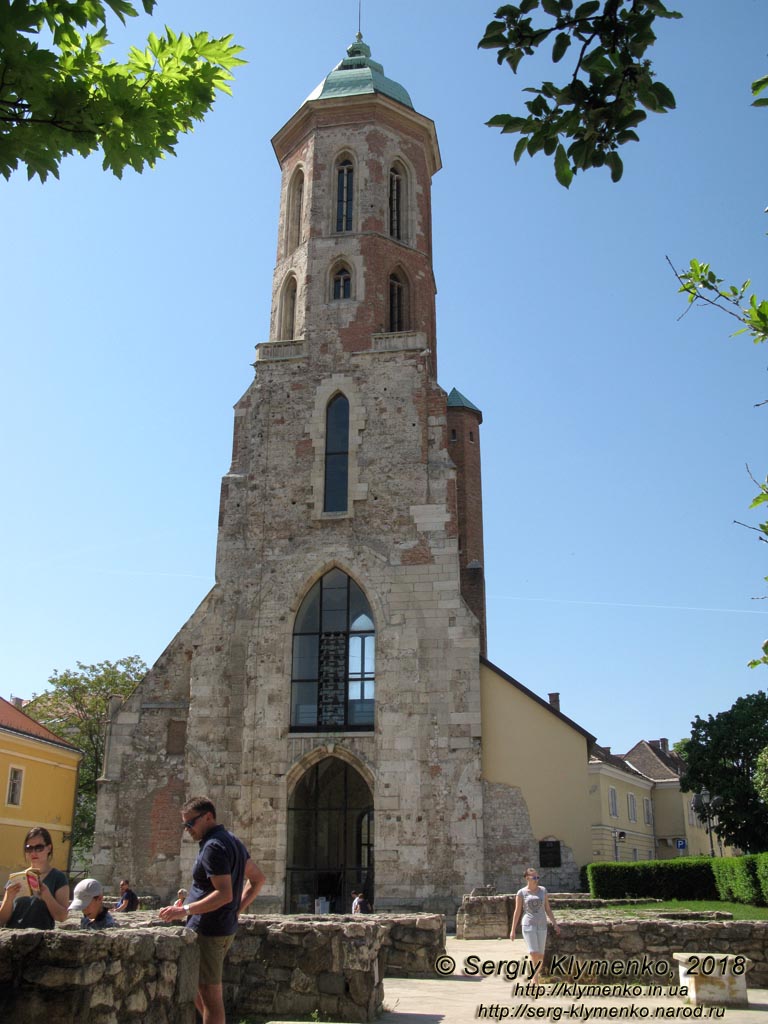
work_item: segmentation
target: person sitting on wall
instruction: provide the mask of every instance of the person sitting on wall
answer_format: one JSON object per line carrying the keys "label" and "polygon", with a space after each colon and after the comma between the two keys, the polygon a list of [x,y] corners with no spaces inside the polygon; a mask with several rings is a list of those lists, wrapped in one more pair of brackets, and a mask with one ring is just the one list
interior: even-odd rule
{"label": "person sitting on wall", "polygon": [[99,930],[117,927],[115,920],[103,904],[103,887],[97,879],[88,878],[80,881],[75,887],[73,898],[69,906],[70,910],[80,911],[82,915],[80,928],[84,930]]}
{"label": "person sitting on wall", "polygon": [[180,888],[177,892],[177,899],[172,906],[177,907],[183,907],[186,900],[188,894],[188,890],[184,888]]}
{"label": "person sitting on wall", "polygon": [[130,884],[128,879],[121,879],[120,884],[121,900],[115,908],[115,912],[133,912],[138,910],[139,906],[139,901],[138,897],[134,891],[130,889]]}
{"label": "person sitting on wall", "polygon": [[53,930],[56,921],[64,922],[67,918],[70,893],[67,879],[63,872],[52,866],[53,846],[50,834],[45,827],[33,827],[26,834],[23,847],[28,872],[28,884],[33,895],[22,895],[22,881],[8,881],[0,908],[0,925],[12,928],[30,928]]}

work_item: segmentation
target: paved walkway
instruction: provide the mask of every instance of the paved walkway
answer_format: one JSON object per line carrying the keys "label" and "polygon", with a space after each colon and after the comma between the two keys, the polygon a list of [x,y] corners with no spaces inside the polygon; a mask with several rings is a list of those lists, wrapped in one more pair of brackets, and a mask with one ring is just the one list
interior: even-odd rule
{"label": "paved walkway", "polygon": [[565,1024],[578,1021],[621,1020],[721,1020],[725,1024],[768,1024],[768,989],[749,989],[749,1009],[692,1007],[686,1005],[682,998],[650,995],[647,988],[638,996],[598,998],[553,994],[551,984],[544,995],[530,995],[524,987],[515,993],[516,981],[507,981],[503,974],[487,976],[465,974],[466,967],[472,969],[474,961],[467,962],[468,957],[478,957],[480,963],[492,960],[495,964],[525,957],[526,949],[523,941],[491,940],[463,941],[449,936],[446,947],[447,955],[455,961],[455,971],[449,976],[437,979],[386,979],[384,983],[384,1012],[380,1019],[381,1024],[468,1024],[488,1017],[491,1024],[521,1020],[561,1021]]}

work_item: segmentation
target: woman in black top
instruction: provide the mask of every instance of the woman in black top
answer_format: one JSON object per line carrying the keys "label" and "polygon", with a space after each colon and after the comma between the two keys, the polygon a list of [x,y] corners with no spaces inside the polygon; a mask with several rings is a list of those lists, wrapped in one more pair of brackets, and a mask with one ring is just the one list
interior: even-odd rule
{"label": "woman in black top", "polygon": [[66,921],[68,914],[70,891],[66,876],[52,865],[53,846],[49,831],[41,826],[29,830],[24,841],[24,853],[27,866],[40,873],[39,892],[31,897],[19,895],[21,888],[19,883],[7,885],[0,908],[0,925],[15,928],[35,928],[49,930],[54,928],[56,921]]}

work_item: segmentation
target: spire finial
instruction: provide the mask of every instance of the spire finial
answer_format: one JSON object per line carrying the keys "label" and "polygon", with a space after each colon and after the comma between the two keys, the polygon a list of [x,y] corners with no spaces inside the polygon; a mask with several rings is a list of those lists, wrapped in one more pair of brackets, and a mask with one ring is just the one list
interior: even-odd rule
{"label": "spire finial", "polygon": [[358,0],[358,31],[357,40],[358,42],[362,40],[361,23],[362,0]]}

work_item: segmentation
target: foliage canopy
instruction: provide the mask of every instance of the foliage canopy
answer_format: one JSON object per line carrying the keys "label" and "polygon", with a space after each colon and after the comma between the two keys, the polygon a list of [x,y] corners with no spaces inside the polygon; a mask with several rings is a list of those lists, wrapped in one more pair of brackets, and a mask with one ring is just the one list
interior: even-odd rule
{"label": "foliage canopy", "polygon": [[686,749],[686,768],[680,783],[683,791],[701,792],[705,789],[722,798],[713,830],[727,843],[735,845],[748,852],[768,851],[768,808],[760,797],[755,784],[755,774],[760,753],[768,746],[768,697],[764,691],[737,699],[732,708],[704,720],[698,715],[692,724],[691,737]]}
{"label": "foliage canopy", "polygon": [[[138,14],[136,6],[127,0],[0,0],[0,172],[6,179],[23,164],[30,179],[36,175],[44,182],[50,173],[58,177],[61,158],[74,152],[84,156],[101,149],[104,167],[120,178],[127,165],[139,172],[174,150],[180,134],[190,132],[212,107],[217,91],[230,92],[231,70],[244,62],[230,36],[214,39],[204,32],[177,35],[167,27],[163,35],[150,34],[145,49],[131,47],[126,63],[102,60],[102,52],[109,43],[106,21],[108,8],[122,21]],[[141,0],[144,11],[151,15],[157,0]]]}
{"label": "foliage canopy", "polygon": [[77,664],[77,671],[54,672],[49,681],[50,688],[32,699],[24,710],[58,735],[77,746],[84,754],[80,769],[73,834],[73,846],[81,856],[89,853],[94,833],[97,783],[102,771],[105,747],[105,728],[111,696],[127,698],[146,673],[147,667],[138,656],[129,656],[114,663],[106,661],[93,665]]}

